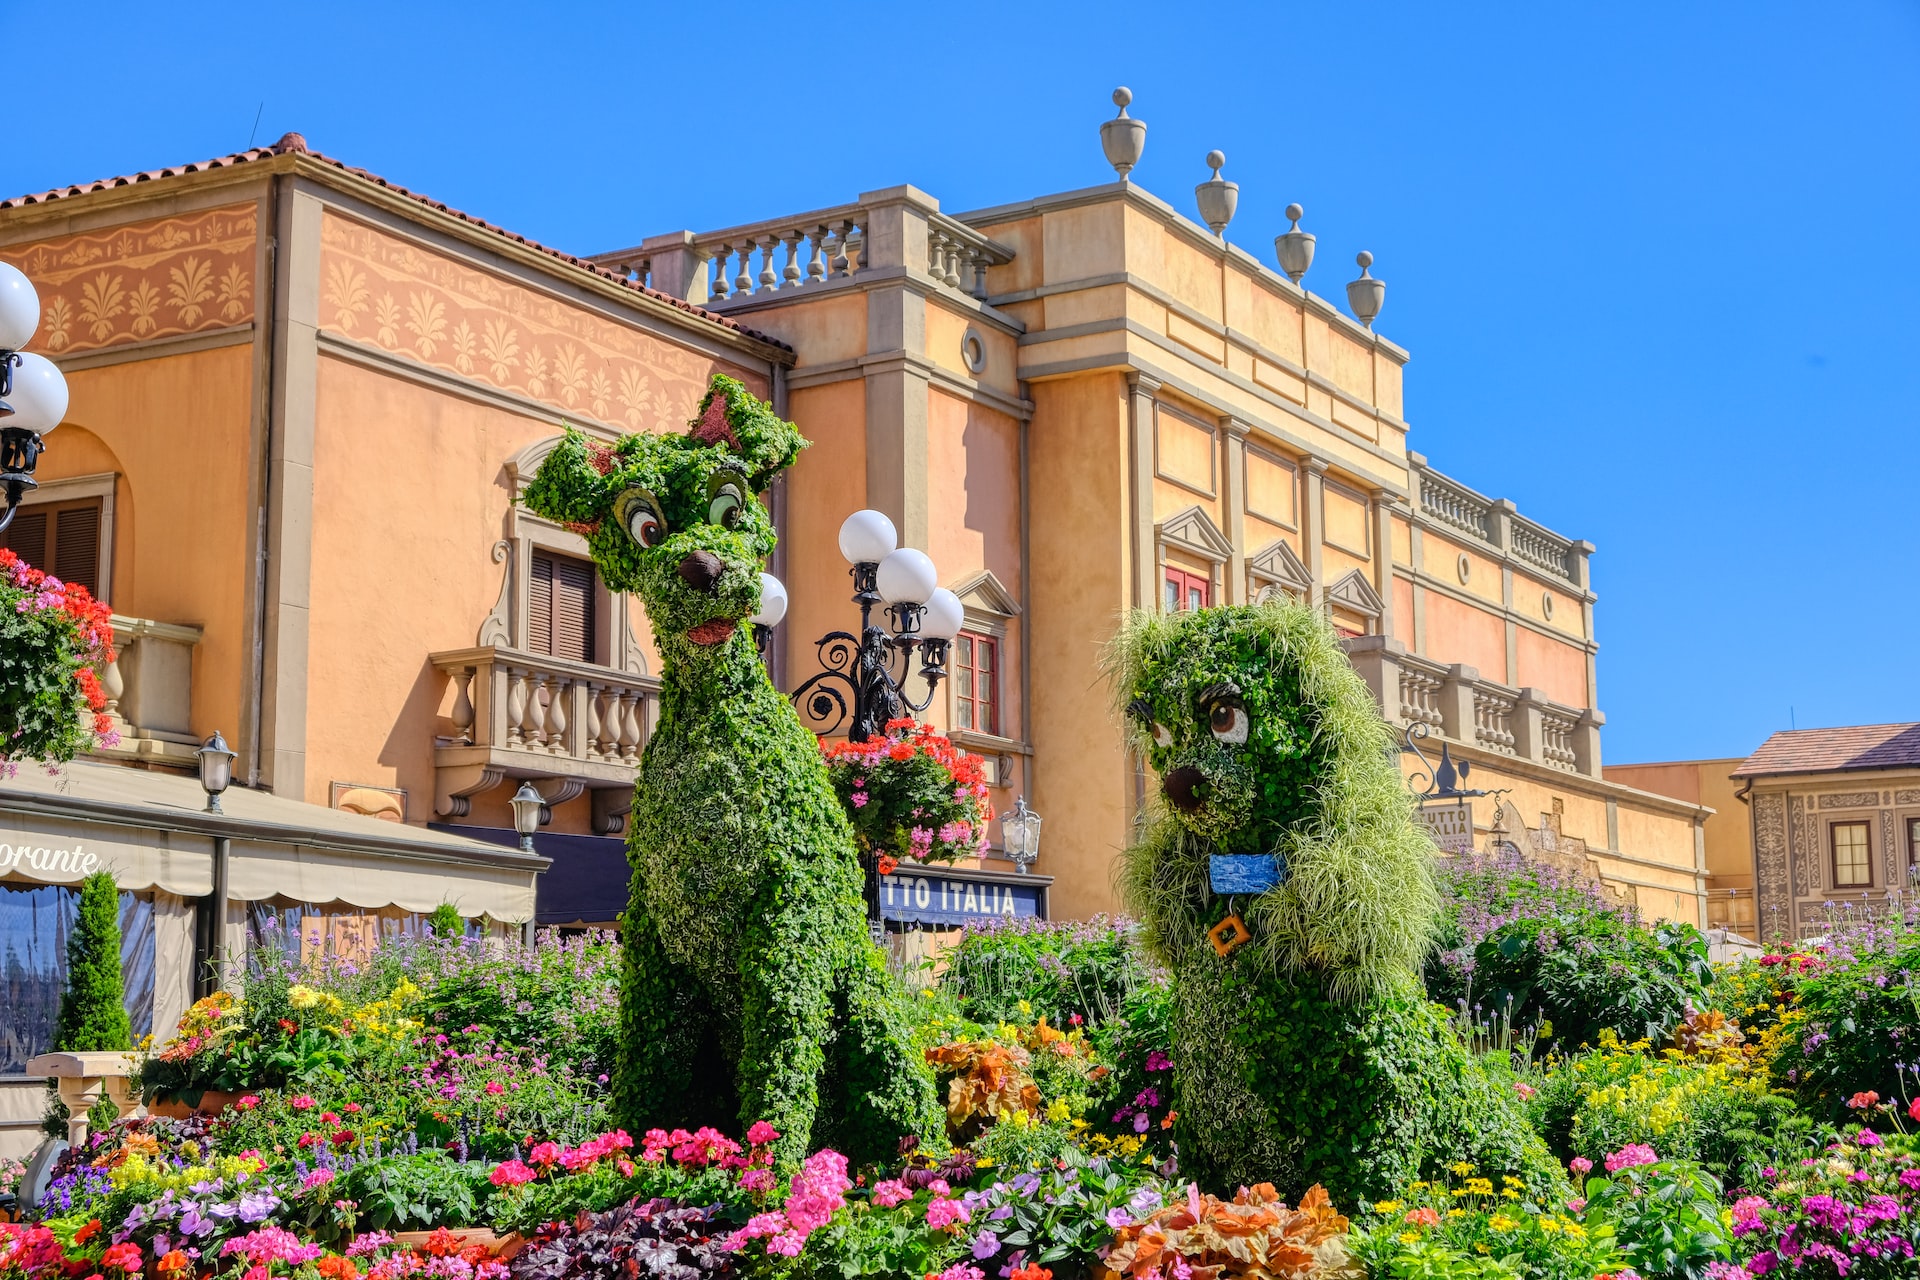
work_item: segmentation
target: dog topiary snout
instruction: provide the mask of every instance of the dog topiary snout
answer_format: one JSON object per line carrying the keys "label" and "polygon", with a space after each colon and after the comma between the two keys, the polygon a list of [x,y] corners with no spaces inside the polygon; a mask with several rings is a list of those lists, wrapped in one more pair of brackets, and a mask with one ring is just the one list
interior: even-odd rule
{"label": "dog topiary snout", "polygon": [[690,588],[708,594],[713,594],[725,567],[724,562],[716,555],[706,550],[698,550],[690,553],[681,560],[677,568],[678,575]]}
{"label": "dog topiary snout", "polygon": [[1181,766],[1169,772],[1163,780],[1163,790],[1171,804],[1184,813],[1192,813],[1204,804],[1205,774],[1194,766]]}

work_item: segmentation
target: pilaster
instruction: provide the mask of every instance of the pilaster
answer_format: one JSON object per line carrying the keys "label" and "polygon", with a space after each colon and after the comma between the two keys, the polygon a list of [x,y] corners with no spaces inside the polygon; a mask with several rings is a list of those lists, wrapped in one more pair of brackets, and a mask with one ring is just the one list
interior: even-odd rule
{"label": "pilaster", "polygon": [[646,238],[640,247],[650,264],[650,286],[696,305],[705,305],[710,299],[710,256],[693,248],[694,233],[683,230]]}
{"label": "pilaster", "polygon": [[867,350],[870,356],[888,355],[906,358],[866,378],[866,453],[868,505],[887,514],[896,524],[902,545],[924,547],[929,541],[928,389],[925,299],[907,286],[907,280],[922,278],[926,272],[928,215],[938,209],[937,201],[908,185],[864,194],[859,198],[867,208],[866,242],[862,250],[863,269],[907,268],[905,278],[867,294]]}
{"label": "pilaster", "polygon": [[1445,735],[1457,741],[1470,745],[1476,743],[1474,705],[1475,686],[1481,678],[1476,668],[1463,664],[1452,664],[1447,670],[1438,697],[1442,721],[1441,728]]}
{"label": "pilaster", "polygon": [[1510,725],[1515,740],[1514,748],[1517,758],[1538,762],[1545,761],[1542,704],[1544,700],[1536,688],[1525,687],[1520,689],[1511,714]]}
{"label": "pilaster", "polygon": [[1399,502],[1398,496],[1386,489],[1375,489],[1371,495],[1374,526],[1375,560],[1375,588],[1382,601],[1382,612],[1379,621],[1380,634],[1394,636],[1396,623],[1396,594],[1394,588],[1392,519]]}
{"label": "pilaster", "polygon": [[318,348],[320,229],[324,202],[284,178],[277,213],[267,476],[264,657],[262,672],[260,783],[280,795],[305,800],[305,767]]}
{"label": "pilaster", "polygon": [[1576,724],[1572,739],[1576,767],[1581,774],[1593,778],[1600,778],[1602,774],[1600,731],[1605,722],[1604,714],[1590,707],[1583,712]]}
{"label": "pilaster", "polygon": [[1246,512],[1246,442],[1251,429],[1248,423],[1229,415],[1220,419],[1221,436],[1225,454],[1223,471],[1226,532],[1232,547],[1227,564],[1224,603],[1241,604],[1251,602],[1247,579]]}
{"label": "pilaster", "polygon": [[1309,455],[1304,461],[1302,471],[1305,479],[1306,495],[1305,525],[1306,539],[1306,565],[1312,580],[1308,602],[1317,609],[1324,601],[1325,587],[1323,563],[1324,523],[1324,476],[1329,466],[1326,460]]}
{"label": "pilaster", "polygon": [[1355,637],[1343,643],[1351,663],[1371,690],[1385,720],[1397,729],[1403,726],[1399,678],[1401,663],[1407,652],[1404,644],[1388,634]]}
{"label": "pilaster", "polygon": [[1150,610],[1156,607],[1160,594],[1154,524],[1155,396],[1162,383],[1156,378],[1131,370],[1128,379],[1130,477],[1129,486],[1132,523],[1132,606]]}

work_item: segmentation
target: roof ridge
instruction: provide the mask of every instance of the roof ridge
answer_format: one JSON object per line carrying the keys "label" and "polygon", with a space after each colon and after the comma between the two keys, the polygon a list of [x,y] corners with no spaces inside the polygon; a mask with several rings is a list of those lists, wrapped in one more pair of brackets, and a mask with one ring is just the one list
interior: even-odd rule
{"label": "roof ridge", "polygon": [[302,155],[454,218],[547,255],[567,265],[665,303],[681,311],[783,351],[792,351],[790,344],[668,293],[651,287],[584,258],[560,250],[453,207],[361,168],[311,149],[303,135],[290,131],[272,146],[250,148],[223,156],[0,199],[0,210],[22,208],[113,189],[244,164],[271,160],[286,154]]}

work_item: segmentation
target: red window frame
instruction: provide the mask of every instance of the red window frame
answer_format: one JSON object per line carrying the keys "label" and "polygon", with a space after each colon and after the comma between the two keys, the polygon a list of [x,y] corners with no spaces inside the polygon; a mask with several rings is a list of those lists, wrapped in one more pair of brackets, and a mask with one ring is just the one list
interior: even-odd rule
{"label": "red window frame", "polygon": [[1169,613],[1209,607],[1212,583],[1208,576],[1194,573],[1167,564],[1163,569],[1163,606]]}
{"label": "red window frame", "polygon": [[952,650],[954,701],[954,723],[957,728],[995,735],[1000,734],[999,717],[998,676],[1000,668],[997,638],[964,630],[957,634]]}

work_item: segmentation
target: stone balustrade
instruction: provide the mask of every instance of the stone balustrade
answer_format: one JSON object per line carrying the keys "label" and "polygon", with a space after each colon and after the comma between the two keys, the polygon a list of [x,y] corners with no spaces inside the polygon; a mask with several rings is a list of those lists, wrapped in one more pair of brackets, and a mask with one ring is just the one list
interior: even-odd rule
{"label": "stone balustrade", "polygon": [[656,289],[716,310],[901,270],[980,301],[987,297],[987,269],[1011,261],[1012,252],[966,225],[939,212],[937,201],[910,186],[865,194],[855,203],[713,232],[677,232],[649,238],[634,248],[595,256],[593,261]]}
{"label": "stone balustrade", "polygon": [[532,779],[550,806],[593,791],[595,826],[605,835],[620,831],[641,754],[658,718],[659,681],[651,677],[494,645],[432,654],[430,662],[451,684],[450,732],[436,739],[436,813],[443,818],[465,817],[471,810],[471,796],[509,778]]}
{"label": "stone balustrade", "polygon": [[1475,668],[1461,664],[1440,664],[1411,654],[1401,642],[1388,636],[1361,636],[1343,641],[1351,661],[1371,688],[1388,721],[1398,730],[1420,723],[1453,743],[1593,778],[1601,777],[1599,731],[1605,719],[1598,712],[1555,704],[1531,688],[1513,688],[1482,678]]}
{"label": "stone balustrade", "polygon": [[202,628],[115,615],[111,615],[116,656],[98,669],[100,681],[120,741],[114,746],[97,748],[92,754],[102,758],[188,769],[196,768],[195,752],[200,742],[191,729],[193,652],[203,636]]}
{"label": "stone balustrade", "polygon": [[78,1147],[85,1143],[89,1127],[89,1111],[104,1097],[109,1098],[122,1116],[132,1116],[143,1108],[134,1088],[134,1079],[145,1054],[125,1051],[54,1052],[31,1057],[25,1065],[25,1075],[47,1077],[56,1081],[58,1096],[68,1110],[68,1145]]}
{"label": "stone balustrade", "polygon": [[1585,590],[1587,583],[1587,558],[1593,549],[1590,543],[1566,539],[1518,515],[1513,502],[1490,498],[1428,467],[1423,458],[1416,454],[1411,455],[1416,507],[1419,515],[1432,523],[1463,534],[1498,553]]}

